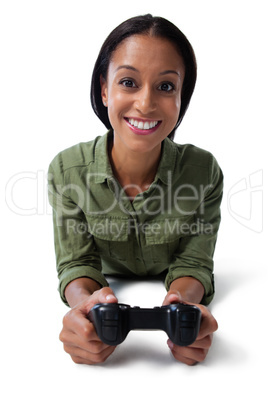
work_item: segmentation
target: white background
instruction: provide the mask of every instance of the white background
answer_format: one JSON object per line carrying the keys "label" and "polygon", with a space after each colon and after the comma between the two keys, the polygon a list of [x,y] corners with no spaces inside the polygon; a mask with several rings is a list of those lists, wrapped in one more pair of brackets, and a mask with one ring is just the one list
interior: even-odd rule
{"label": "white background", "polygon": [[[7,0],[0,3],[0,50],[1,208],[1,364],[2,370],[0,391],[3,401],[82,401],[86,400],[131,401],[141,400],[232,401],[243,399],[261,401],[267,400],[265,364],[267,360],[267,309],[265,293],[267,289],[267,218],[264,206],[267,202],[267,72],[267,6],[265,1],[178,0],[174,1],[91,1],[73,0],[19,1]],[[58,338],[62,318],[67,310],[58,297],[52,231],[51,213],[46,194],[46,172],[51,159],[61,150],[80,141],[87,141],[105,133],[105,129],[92,112],[89,99],[91,72],[101,44],[112,29],[127,18],[148,12],[170,19],[187,35],[195,50],[198,62],[198,80],[195,93],[185,118],[176,135],[176,142],[193,144],[212,151],[225,173],[225,191],[222,206],[222,222],[215,258],[216,296],[210,307],[220,326],[206,362],[190,368],[173,360],[166,345],[166,335],[162,332],[133,332],[105,364],[92,367],[75,365],[64,351]],[[165,292],[163,285],[157,282],[135,282],[131,283],[112,283],[121,302],[148,307],[161,305]]]}

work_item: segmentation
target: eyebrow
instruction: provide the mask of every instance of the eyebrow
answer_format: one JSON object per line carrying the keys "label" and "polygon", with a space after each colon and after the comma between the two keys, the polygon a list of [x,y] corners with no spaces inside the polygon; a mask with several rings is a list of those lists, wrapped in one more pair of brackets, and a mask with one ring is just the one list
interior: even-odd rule
{"label": "eyebrow", "polygon": [[[131,70],[137,72],[139,72],[139,70],[134,67],[130,65],[122,65],[118,67],[117,66],[116,71],[117,71],[121,69],[126,69]],[[158,74],[160,75],[175,74],[180,77],[181,77],[181,76],[180,72],[173,70],[166,70]]]}
{"label": "eyebrow", "polygon": [[179,77],[181,76],[180,72],[173,70],[167,70],[162,72],[158,75],[174,74],[178,75]]}
{"label": "eyebrow", "polygon": [[132,66],[130,65],[122,65],[118,67],[117,67],[115,71],[117,71],[121,69],[126,69],[131,70],[137,72],[138,72],[138,70]]}

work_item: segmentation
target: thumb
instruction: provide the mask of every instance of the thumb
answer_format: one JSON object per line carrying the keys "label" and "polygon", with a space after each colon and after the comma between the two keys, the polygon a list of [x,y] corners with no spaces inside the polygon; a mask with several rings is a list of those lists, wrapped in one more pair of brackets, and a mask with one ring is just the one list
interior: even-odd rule
{"label": "thumb", "polygon": [[171,290],[167,293],[167,294],[163,302],[163,305],[170,305],[168,304],[178,303],[183,301],[182,297],[179,291]]}
{"label": "thumb", "polygon": [[118,303],[118,300],[114,294],[113,290],[109,287],[105,287],[101,289],[98,295],[98,299],[97,303]]}
{"label": "thumb", "polygon": [[80,311],[85,315],[87,315],[94,305],[101,303],[118,303],[118,300],[114,294],[112,289],[109,287],[105,287],[95,292],[81,305],[80,306]]}

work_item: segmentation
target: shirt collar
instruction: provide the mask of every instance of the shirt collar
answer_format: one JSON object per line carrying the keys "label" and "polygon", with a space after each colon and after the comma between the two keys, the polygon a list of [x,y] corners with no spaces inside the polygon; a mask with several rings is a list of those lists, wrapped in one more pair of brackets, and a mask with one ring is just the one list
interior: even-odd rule
{"label": "shirt collar", "polygon": [[[95,160],[97,169],[97,173],[95,177],[95,183],[103,183],[108,179],[113,178],[113,174],[108,154],[108,143],[113,134],[112,130],[109,130],[106,134],[98,138],[95,150]],[[176,158],[176,154],[178,149],[175,143],[168,138],[165,138],[162,144],[162,153],[155,180],[159,179],[165,184],[169,184],[170,173],[174,173],[173,172],[175,168]]]}
{"label": "shirt collar", "polygon": [[95,153],[96,171],[97,173],[95,177],[95,182],[98,183],[102,183],[106,181],[106,179],[112,178],[113,174],[111,166],[108,155],[108,142],[112,135],[112,130],[110,130],[104,135],[98,138],[97,145],[96,143]]}
{"label": "shirt collar", "polygon": [[170,178],[170,174],[174,173],[176,161],[176,155],[178,151],[178,148],[176,144],[167,137],[168,138],[165,138],[162,144],[162,153],[160,161],[156,175],[156,180],[159,179],[165,184],[169,184]]}

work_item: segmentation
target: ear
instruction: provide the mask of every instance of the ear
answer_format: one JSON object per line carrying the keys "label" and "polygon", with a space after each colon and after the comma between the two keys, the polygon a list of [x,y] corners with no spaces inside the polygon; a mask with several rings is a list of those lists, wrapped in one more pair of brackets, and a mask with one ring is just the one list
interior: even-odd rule
{"label": "ear", "polygon": [[102,99],[104,106],[107,106],[108,100],[108,95],[107,82],[101,74],[100,78],[101,94]]}

